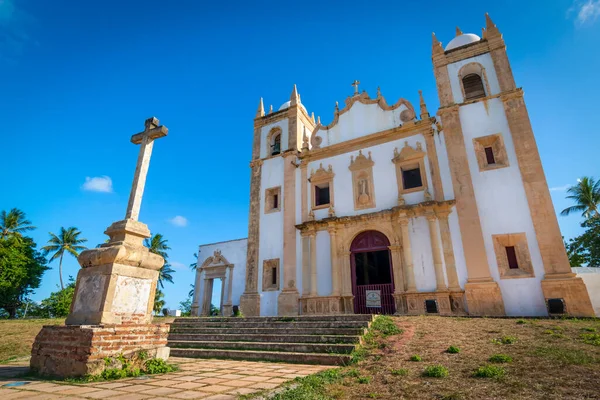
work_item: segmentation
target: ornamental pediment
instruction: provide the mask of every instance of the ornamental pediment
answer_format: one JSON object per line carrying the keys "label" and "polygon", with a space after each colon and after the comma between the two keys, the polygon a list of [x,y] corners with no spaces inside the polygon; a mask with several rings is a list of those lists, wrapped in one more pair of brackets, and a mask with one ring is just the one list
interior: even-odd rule
{"label": "ornamental pediment", "polygon": [[220,250],[215,250],[213,255],[208,257],[202,264],[200,268],[201,270],[206,269],[211,269],[215,268],[231,266],[232,264],[222,255]]}
{"label": "ornamental pediment", "polygon": [[397,148],[394,149],[394,158],[391,160],[395,163],[414,159],[418,159],[424,157],[426,153],[422,150],[422,146],[420,142],[417,141],[416,148],[411,147],[406,140],[404,146],[399,152]]}

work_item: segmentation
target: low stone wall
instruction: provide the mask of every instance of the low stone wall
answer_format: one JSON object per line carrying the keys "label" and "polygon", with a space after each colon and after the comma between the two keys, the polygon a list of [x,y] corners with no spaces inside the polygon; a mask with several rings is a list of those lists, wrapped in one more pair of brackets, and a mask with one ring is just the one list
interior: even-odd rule
{"label": "low stone wall", "polygon": [[46,376],[61,377],[75,377],[100,374],[107,366],[106,358],[123,356],[127,359],[138,360],[140,352],[145,352],[148,358],[162,358],[166,360],[169,354],[169,349],[166,345],[169,328],[168,324],[152,324],[144,325],[130,324],[128,325],[111,325],[95,326],[89,325],[67,326],[44,326],[36,338],[32,348],[30,365],[33,372]]}

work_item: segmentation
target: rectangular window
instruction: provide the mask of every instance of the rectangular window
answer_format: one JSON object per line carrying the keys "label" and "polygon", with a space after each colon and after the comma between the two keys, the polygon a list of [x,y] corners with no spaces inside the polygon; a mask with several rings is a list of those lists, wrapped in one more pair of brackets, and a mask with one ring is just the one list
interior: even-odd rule
{"label": "rectangular window", "polygon": [[403,180],[404,190],[421,187],[423,185],[422,182],[420,168],[419,167],[411,169],[402,169],[402,176]]}
{"label": "rectangular window", "polygon": [[275,209],[279,208],[278,199],[278,194],[274,194],[273,197],[273,209]]}
{"label": "rectangular window", "polygon": [[505,247],[508,260],[509,268],[512,269],[518,269],[519,267],[516,254],[515,247],[513,246],[509,246]]}
{"label": "rectangular window", "polygon": [[494,155],[494,152],[492,147],[485,147],[484,150],[485,150],[486,160],[488,165],[492,165],[496,163]]}
{"label": "rectangular window", "polygon": [[328,183],[320,186],[315,186],[315,206],[326,205],[330,203],[330,198],[329,185]]}
{"label": "rectangular window", "polygon": [[277,284],[277,267],[273,267],[272,270],[272,285],[276,286]]}

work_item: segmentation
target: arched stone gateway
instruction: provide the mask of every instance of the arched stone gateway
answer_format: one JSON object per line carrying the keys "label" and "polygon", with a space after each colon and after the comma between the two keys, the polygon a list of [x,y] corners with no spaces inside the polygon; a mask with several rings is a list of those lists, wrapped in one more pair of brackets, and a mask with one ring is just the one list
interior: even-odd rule
{"label": "arched stone gateway", "polygon": [[370,230],[361,233],[354,238],[350,247],[350,251],[352,275],[352,290],[354,298],[354,312],[358,314],[392,314],[396,312],[394,297],[393,298],[394,288],[392,257],[389,249],[390,241],[382,232]]}

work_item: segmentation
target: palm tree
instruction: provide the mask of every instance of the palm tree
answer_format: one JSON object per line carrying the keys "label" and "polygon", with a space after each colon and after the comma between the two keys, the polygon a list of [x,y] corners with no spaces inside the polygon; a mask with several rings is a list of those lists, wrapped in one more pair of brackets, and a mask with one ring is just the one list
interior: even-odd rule
{"label": "palm tree", "polygon": [[35,227],[31,225],[31,221],[27,220],[24,212],[16,208],[12,208],[8,213],[3,210],[0,214],[0,237],[3,239],[10,235],[14,235],[21,236],[25,232],[35,229]]}
{"label": "palm tree", "polygon": [[578,180],[578,184],[570,187],[566,190],[569,195],[565,198],[573,200],[577,204],[566,208],[561,213],[561,215],[566,216],[574,212],[581,212],[583,217],[587,219],[591,217],[595,217],[599,216],[600,198],[600,181],[595,181],[593,177],[584,177]]}
{"label": "palm tree", "polygon": [[158,282],[157,282],[161,289],[164,288],[164,281],[168,282],[173,283],[173,279],[172,275],[175,271],[171,268],[170,264],[166,263],[161,267],[159,271]]}
{"label": "palm tree", "polygon": [[154,235],[149,239],[145,239],[144,245],[149,248],[150,252],[157,254],[161,256],[166,260],[168,259],[167,249],[168,250],[172,249],[167,245],[168,240],[164,239],[163,234],[158,233]]}
{"label": "palm tree", "polygon": [[190,264],[190,267],[194,272],[197,268],[197,261],[198,257],[197,253],[194,253],[193,256],[195,261],[194,262]]}
{"label": "palm tree", "polygon": [[155,315],[159,313],[163,308],[165,304],[163,292],[158,289],[156,291],[154,303],[153,308],[154,313],[155,311]]}
{"label": "palm tree", "polygon": [[87,242],[87,239],[79,238],[81,232],[75,227],[70,227],[66,229],[61,226],[59,235],[50,232],[50,238],[47,245],[41,248],[47,252],[54,252],[54,253],[48,262],[51,262],[57,258],[60,258],[59,265],[59,272],[61,291],[64,287],[62,276],[62,262],[65,251],[77,258],[79,254],[79,252],[86,249],[86,247],[80,244]]}

